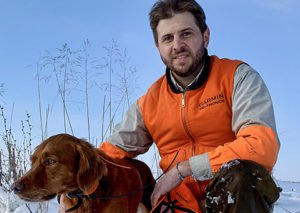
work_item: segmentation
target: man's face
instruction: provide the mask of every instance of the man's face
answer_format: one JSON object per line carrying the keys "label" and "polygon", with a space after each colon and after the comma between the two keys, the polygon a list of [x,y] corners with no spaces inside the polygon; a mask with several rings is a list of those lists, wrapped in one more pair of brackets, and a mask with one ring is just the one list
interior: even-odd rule
{"label": "man's face", "polygon": [[209,38],[209,31],[208,29],[202,34],[198,26],[196,25],[194,16],[189,12],[182,12],[184,13],[175,14],[172,18],[160,20],[157,29],[158,41],[156,45],[160,53],[161,57],[163,61],[173,72],[178,79],[190,76],[194,76],[198,73],[199,65],[202,61],[204,50],[208,46]]}

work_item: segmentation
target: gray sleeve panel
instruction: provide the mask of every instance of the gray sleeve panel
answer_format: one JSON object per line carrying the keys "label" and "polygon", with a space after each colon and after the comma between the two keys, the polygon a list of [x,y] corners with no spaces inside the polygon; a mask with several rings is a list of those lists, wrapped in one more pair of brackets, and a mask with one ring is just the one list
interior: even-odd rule
{"label": "gray sleeve panel", "polygon": [[209,158],[207,153],[199,155],[197,155],[190,158],[189,159],[189,163],[191,168],[192,174],[193,177],[200,181],[202,181],[210,179],[213,177],[213,173],[210,165]]}
{"label": "gray sleeve panel", "polygon": [[[275,120],[272,101],[268,90],[263,80],[259,74],[252,68],[246,64],[241,64],[237,69],[234,77],[234,81],[232,110],[233,114],[232,121],[232,128],[236,135],[238,134],[239,130],[248,126],[253,125],[263,125],[272,128],[276,132]],[[195,156],[194,156],[189,159],[190,166],[194,177],[201,181],[213,178],[213,173],[210,165],[209,158],[207,153]]]}
{"label": "gray sleeve panel", "polygon": [[240,129],[244,128],[250,125],[263,125],[272,128],[276,132],[275,120],[272,101],[268,90],[262,78],[253,68],[246,64],[241,64],[237,69],[235,74],[234,81],[233,97],[232,108],[233,115],[232,120],[232,128],[236,135]]}
{"label": "gray sleeve panel", "polygon": [[132,104],[121,122],[116,125],[111,136],[107,138],[106,142],[107,141],[116,146],[136,156],[144,153],[148,151],[153,142],[152,138],[148,132],[145,127],[140,109],[137,103]]}

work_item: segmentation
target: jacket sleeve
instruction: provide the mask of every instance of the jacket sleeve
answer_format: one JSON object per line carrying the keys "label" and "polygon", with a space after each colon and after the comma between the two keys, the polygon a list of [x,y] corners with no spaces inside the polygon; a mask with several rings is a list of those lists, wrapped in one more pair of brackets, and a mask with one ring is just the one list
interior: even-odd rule
{"label": "jacket sleeve", "polygon": [[137,102],[132,104],[121,122],[115,126],[112,135],[109,137],[100,145],[99,149],[103,151],[110,156],[114,158],[121,158],[128,157],[132,158],[137,156],[137,155],[145,153],[149,149],[153,142],[152,138],[146,129],[144,125],[143,120],[139,106],[138,106]]}
{"label": "jacket sleeve", "polygon": [[193,174],[197,179],[201,180],[210,179],[215,172],[222,166],[222,164],[234,159],[242,159],[255,161],[263,166],[268,170],[271,171],[277,159],[280,143],[276,132],[276,128],[272,102],[269,92],[264,82],[258,73],[246,64],[241,64],[236,70],[234,78],[234,84],[232,98],[232,130],[235,134],[236,138],[234,141],[226,143],[207,153],[189,158],[189,160]]}

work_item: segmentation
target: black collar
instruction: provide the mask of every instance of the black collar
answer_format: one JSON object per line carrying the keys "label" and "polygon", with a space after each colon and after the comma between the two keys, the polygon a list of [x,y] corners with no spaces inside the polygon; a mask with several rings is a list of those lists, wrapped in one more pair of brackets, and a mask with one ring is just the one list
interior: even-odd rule
{"label": "black collar", "polygon": [[[210,69],[211,59],[208,55],[207,49],[205,49],[204,55],[203,57],[205,62],[204,65],[202,72],[199,77],[193,84],[189,86],[189,90],[194,90],[202,86],[206,81],[209,75]],[[169,68],[167,66],[166,71],[166,76],[168,84],[173,92],[177,94],[182,92],[179,90],[178,90],[171,79],[170,72],[171,72]]]}

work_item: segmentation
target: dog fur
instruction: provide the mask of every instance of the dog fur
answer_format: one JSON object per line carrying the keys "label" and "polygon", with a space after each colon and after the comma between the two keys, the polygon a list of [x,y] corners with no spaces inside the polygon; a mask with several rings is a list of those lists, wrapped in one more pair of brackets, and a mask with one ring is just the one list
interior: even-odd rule
{"label": "dog fur", "polygon": [[75,206],[78,201],[77,198],[71,199],[66,196],[69,193],[80,192],[88,197],[83,199],[83,204],[77,209],[71,212],[90,212],[113,213],[136,213],[140,202],[150,211],[151,207],[150,197],[154,187],[155,182],[151,172],[147,165],[140,161],[133,159],[112,159],[103,152],[95,148],[86,141],[67,134],[59,134],[51,137],[42,142],[35,150],[31,158],[32,165],[30,170],[16,181],[13,185],[14,192],[22,199],[29,201],[47,201],[60,194],[60,200],[61,206],[60,211],[63,212]]}

